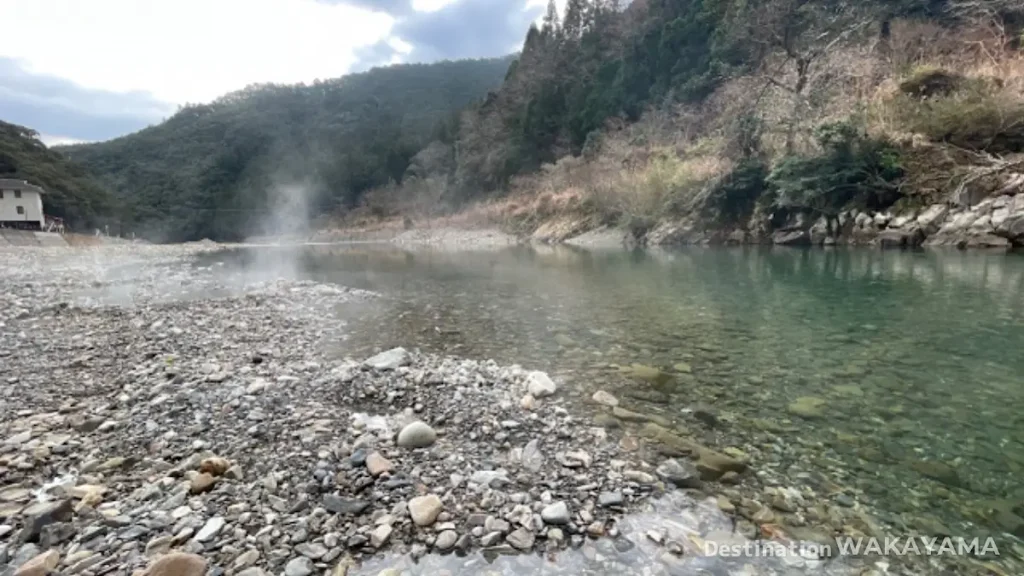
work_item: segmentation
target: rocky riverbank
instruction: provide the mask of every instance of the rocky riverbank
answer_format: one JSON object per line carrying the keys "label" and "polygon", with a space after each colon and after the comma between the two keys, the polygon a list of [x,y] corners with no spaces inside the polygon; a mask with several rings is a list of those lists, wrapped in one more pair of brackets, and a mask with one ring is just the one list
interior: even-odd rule
{"label": "rocky riverbank", "polygon": [[[633,470],[601,428],[587,426],[564,408],[554,381],[540,371],[410,353],[399,347],[362,361],[345,360],[335,351],[342,335],[326,319],[333,308],[375,296],[369,293],[297,281],[279,280],[238,285],[176,258],[207,250],[199,247],[146,249],[148,258],[116,259],[119,253],[5,253],[0,349],[4,375],[0,470],[0,566],[19,573],[128,574],[171,550],[195,554],[228,573],[305,575],[352,564],[362,557],[386,550],[418,556],[484,547],[497,552],[553,550],[616,532],[614,518],[657,488],[655,469]],[[661,471],[670,481],[695,482],[698,470],[683,461]]]}
{"label": "rocky riverbank", "polygon": [[890,248],[942,247],[963,249],[974,248],[1010,250],[1024,245],[1024,196],[1003,193],[972,204],[956,203],[935,204],[917,209],[876,212],[851,210],[840,213],[831,222],[825,217],[813,218],[805,214],[793,214],[777,222],[764,215],[757,215],[742,226],[720,226],[697,217],[668,218],[658,222],[638,237],[626,230],[608,227],[587,216],[555,215],[539,219],[532,229],[517,229],[514,234],[501,231],[498,225],[464,228],[449,226],[415,228],[406,230],[393,223],[368,231],[361,229],[324,231],[313,235],[312,241],[363,241],[386,242],[409,247],[426,247],[448,249],[492,249],[528,242],[543,244],[566,244],[588,248],[607,248],[627,246],[737,245],[824,246],[851,245]]}
{"label": "rocky riverbank", "polygon": [[[636,387],[612,394],[602,390],[580,399],[542,371],[392,348],[367,358],[345,358],[346,325],[337,312],[388,296],[300,280],[285,267],[240,277],[195,259],[219,247],[198,244],[172,247],[109,247],[91,251],[0,251],[0,363],[3,367],[0,419],[0,574],[127,574],[146,569],[150,576],[220,574],[299,576],[356,573],[366,565],[394,575],[419,563],[427,572],[457,571],[439,559],[467,557],[458,573],[477,574],[497,556],[538,559],[515,571],[608,574],[688,573],[698,569],[739,570],[744,565],[704,556],[706,541],[737,543],[764,540],[832,546],[838,536],[887,536],[888,529],[826,478],[798,483],[751,448],[736,448],[714,409],[659,413],[636,411],[630,397],[654,394],[669,374],[640,364],[623,370]],[[988,570],[959,558],[861,558],[830,562],[814,556],[758,561],[744,574],[779,573],[833,574],[930,573],[939,561],[964,572]]]}

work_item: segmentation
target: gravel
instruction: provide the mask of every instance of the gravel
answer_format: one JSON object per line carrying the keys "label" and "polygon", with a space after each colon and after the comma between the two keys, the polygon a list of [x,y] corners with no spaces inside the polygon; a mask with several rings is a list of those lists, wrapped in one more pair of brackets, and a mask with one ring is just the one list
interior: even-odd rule
{"label": "gravel", "polygon": [[[120,246],[83,252],[0,252],[0,364],[4,365],[0,438],[0,530],[12,569],[49,550],[70,561],[65,572],[105,573],[115,566],[125,574],[178,552],[181,565],[197,569],[199,557],[210,566],[250,574],[305,576],[388,550],[399,554],[424,549],[440,552],[507,545],[523,552],[568,545],[570,538],[548,539],[547,521],[569,536],[586,534],[588,523],[611,521],[614,513],[597,506],[598,494],[629,488],[623,506],[639,504],[656,489],[629,481],[622,473],[628,461],[603,429],[590,427],[567,410],[554,379],[544,373],[494,363],[436,356],[403,349],[385,350],[369,359],[344,357],[344,324],[333,312],[378,297],[371,293],[296,279],[279,270],[265,278],[236,278],[200,259],[215,247],[204,243],[175,247]],[[526,411],[520,401],[528,391],[535,397]]]}

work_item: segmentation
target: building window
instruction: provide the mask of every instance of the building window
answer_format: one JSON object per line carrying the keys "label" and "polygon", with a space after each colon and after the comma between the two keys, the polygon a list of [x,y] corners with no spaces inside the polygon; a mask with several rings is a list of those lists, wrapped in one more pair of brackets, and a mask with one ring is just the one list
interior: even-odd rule
{"label": "building window", "polygon": [[24,208],[23,206],[17,206],[16,209],[17,214],[22,215],[25,213]]}
{"label": "building window", "polygon": [[22,194],[20,190],[15,190],[14,193],[14,198],[16,199],[20,199],[22,196]]}

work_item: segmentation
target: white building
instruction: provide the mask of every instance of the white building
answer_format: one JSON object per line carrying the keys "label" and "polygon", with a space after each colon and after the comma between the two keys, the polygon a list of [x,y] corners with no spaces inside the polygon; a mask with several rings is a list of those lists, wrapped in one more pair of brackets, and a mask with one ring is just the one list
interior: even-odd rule
{"label": "white building", "polygon": [[45,218],[43,210],[42,196],[44,192],[42,188],[22,180],[6,179],[0,179],[0,227],[14,228],[34,230],[42,230],[45,226]]}

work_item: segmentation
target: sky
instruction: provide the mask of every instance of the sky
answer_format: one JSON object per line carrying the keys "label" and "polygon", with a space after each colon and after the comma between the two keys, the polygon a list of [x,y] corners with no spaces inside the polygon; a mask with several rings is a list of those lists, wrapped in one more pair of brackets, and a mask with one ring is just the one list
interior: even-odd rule
{"label": "sky", "polygon": [[204,103],[253,83],[296,83],[336,77],[392,63],[501,56],[519,50],[529,25],[541,16],[547,0],[0,0],[0,21],[6,24],[0,39],[0,119],[36,129],[48,144],[110,139],[163,121],[185,103]]}

